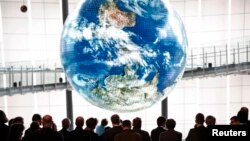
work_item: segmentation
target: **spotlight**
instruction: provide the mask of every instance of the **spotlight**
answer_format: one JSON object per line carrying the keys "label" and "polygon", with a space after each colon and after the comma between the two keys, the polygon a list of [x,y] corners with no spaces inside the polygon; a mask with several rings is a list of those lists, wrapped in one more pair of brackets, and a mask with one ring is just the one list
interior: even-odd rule
{"label": "spotlight", "polygon": [[20,9],[22,12],[26,12],[28,9],[26,5],[22,5],[20,8]]}

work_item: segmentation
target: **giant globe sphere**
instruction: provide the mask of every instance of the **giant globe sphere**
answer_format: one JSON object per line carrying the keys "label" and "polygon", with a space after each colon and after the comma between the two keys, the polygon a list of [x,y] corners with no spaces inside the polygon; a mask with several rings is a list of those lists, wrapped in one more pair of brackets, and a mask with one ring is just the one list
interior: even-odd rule
{"label": "giant globe sphere", "polygon": [[62,34],[61,41],[61,61],[69,82],[73,88],[89,102],[99,107],[118,112],[126,112],[135,111],[147,108],[151,106],[165,98],[174,86],[181,78],[183,74],[186,62],[186,57],[187,39],[184,27],[182,22],[176,11],[175,11],[163,0],[85,0],[80,3],[78,7],[66,20]]}

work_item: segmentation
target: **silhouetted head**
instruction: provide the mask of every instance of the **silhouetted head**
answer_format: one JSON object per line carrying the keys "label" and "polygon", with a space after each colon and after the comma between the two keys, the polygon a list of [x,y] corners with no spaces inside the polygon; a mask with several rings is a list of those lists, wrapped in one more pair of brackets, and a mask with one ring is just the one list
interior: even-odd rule
{"label": "silhouetted head", "polygon": [[42,120],[42,124],[44,128],[52,128],[53,124],[53,120],[51,115],[46,115],[44,116],[43,116]]}
{"label": "silhouetted head", "polygon": [[240,111],[245,111],[243,112],[249,113],[249,111],[247,107],[241,107]]}
{"label": "silhouetted head", "polygon": [[82,128],[84,124],[84,118],[82,116],[78,116],[75,121],[75,125],[78,127]]}
{"label": "silhouetted head", "polygon": [[207,125],[207,126],[211,125],[215,125],[216,123],[216,118],[214,116],[210,115],[208,117],[207,115],[205,122]]}
{"label": "silhouetted head", "polygon": [[3,112],[5,111],[0,110],[0,123],[4,123],[8,122],[8,118],[7,118],[5,113]]}
{"label": "silhouetted head", "polygon": [[131,121],[129,120],[125,120],[122,122],[122,126],[124,130],[129,129],[131,129]]}
{"label": "silhouetted head", "polygon": [[15,117],[12,122],[12,124],[24,124],[24,120],[23,117],[19,116],[17,117]]}
{"label": "silhouetted head", "polygon": [[42,118],[40,114],[34,114],[32,117],[32,121],[36,121],[41,125]]}
{"label": "silhouetted head", "polygon": [[64,118],[62,121],[62,127],[66,129],[68,129],[71,123],[71,122],[69,118]]}
{"label": "silhouetted head", "polygon": [[10,126],[9,133],[9,137],[8,137],[10,141],[14,141],[17,140],[15,141],[21,140],[23,133],[23,132],[25,128],[23,124],[13,124]]}
{"label": "silhouetted head", "polygon": [[101,124],[101,125],[105,127],[108,123],[108,121],[105,117],[105,119],[102,119]]}
{"label": "silhouetted head", "polygon": [[230,118],[230,125],[240,125],[240,122],[237,116],[234,116]]}
{"label": "silhouetted head", "polygon": [[141,122],[142,124],[141,118],[137,117],[133,119],[133,128],[141,129]]}
{"label": "silhouetted head", "polygon": [[174,129],[176,125],[176,123],[174,119],[168,119],[166,122],[166,127],[169,129]]}
{"label": "silhouetted head", "polygon": [[86,124],[87,128],[94,130],[97,124],[97,119],[95,118],[89,118],[88,120],[87,118]]}
{"label": "silhouetted head", "polygon": [[157,125],[160,126],[165,126],[166,118],[162,116],[158,117],[157,121]]}
{"label": "silhouetted head", "polygon": [[197,124],[203,124],[204,122],[204,115],[202,113],[198,113],[196,116],[195,121]]}
{"label": "silhouetted head", "polygon": [[239,118],[240,123],[244,123],[243,124],[248,122],[248,113],[245,111],[239,111],[237,114],[238,120]]}
{"label": "silhouetted head", "polygon": [[109,130],[110,129],[112,128],[108,126],[107,126],[104,128],[105,132]]}
{"label": "silhouetted head", "polygon": [[119,115],[115,114],[111,116],[111,121],[113,125],[119,125],[120,123],[120,119]]}

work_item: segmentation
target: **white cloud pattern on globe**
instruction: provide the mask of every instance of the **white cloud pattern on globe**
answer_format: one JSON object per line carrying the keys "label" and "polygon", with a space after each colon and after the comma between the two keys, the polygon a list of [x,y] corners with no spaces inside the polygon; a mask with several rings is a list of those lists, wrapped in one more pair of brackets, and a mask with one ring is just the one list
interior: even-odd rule
{"label": "white cloud pattern on globe", "polygon": [[78,7],[66,20],[62,34],[61,41],[61,61],[67,77],[72,87],[89,102],[101,108],[119,112],[128,112],[141,110],[150,107],[165,98],[170,92],[181,78],[185,69],[187,54],[186,55],[187,39],[185,29],[180,17],[170,5],[162,0],[86,0],[79,3]]}

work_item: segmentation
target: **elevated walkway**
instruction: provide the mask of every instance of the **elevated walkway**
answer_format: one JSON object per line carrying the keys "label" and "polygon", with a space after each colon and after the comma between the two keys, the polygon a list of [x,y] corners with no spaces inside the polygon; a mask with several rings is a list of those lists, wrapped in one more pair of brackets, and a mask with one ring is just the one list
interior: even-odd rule
{"label": "elevated walkway", "polygon": [[[250,63],[249,58],[250,50],[248,46],[240,48],[238,43],[237,47],[227,51],[227,46],[224,47],[224,50],[219,50],[214,47],[211,52],[211,48],[208,49],[204,48],[198,50],[190,50],[188,58],[187,63],[186,69],[182,78],[183,80],[200,78],[222,76],[236,74],[250,74]],[[45,67],[42,65],[39,67],[23,68],[22,66],[18,67],[8,66],[10,67],[0,68],[0,96],[31,93],[64,89],[71,89],[71,87],[66,81],[65,75],[62,68],[56,67],[53,69]],[[193,53],[196,52],[196,54]]]}
{"label": "elevated walkway", "polygon": [[[190,79],[200,78],[209,77],[223,76],[227,75],[238,74],[250,74],[250,62],[245,62],[247,63],[233,64],[216,67],[204,68],[199,68],[191,70],[186,70],[182,78],[183,80]],[[22,94],[40,92],[45,91],[60,90],[68,88],[71,88],[71,86],[65,82],[62,82],[58,83],[42,84],[23,86],[15,86],[4,88],[0,88],[0,96],[9,95]]]}
{"label": "elevated walkway", "polygon": [[183,76],[182,79],[192,79],[197,78],[212,77],[224,75],[241,74],[250,74],[250,62],[246,62],[244,63],[236,64],[232,64],[215,67],[201,68],[200,67],[196,69],[188,70],[185,71]]}

